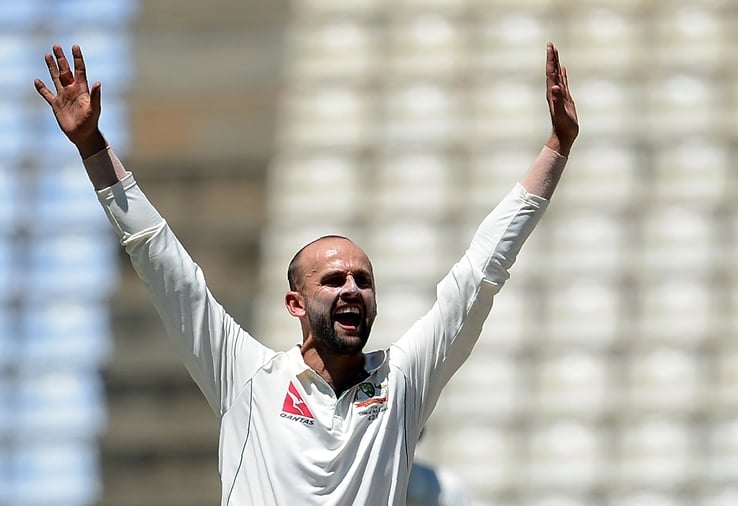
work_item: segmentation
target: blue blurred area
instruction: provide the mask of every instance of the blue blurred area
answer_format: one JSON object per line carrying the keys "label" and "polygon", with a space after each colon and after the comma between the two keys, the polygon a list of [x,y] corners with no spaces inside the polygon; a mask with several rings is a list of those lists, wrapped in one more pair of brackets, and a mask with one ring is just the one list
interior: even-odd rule
{"label": "blue blurred area", "polygon": [[[68,55],[73,42],[84,46],[89,65],[96,70],[89,80],[106,80],[106,112],[103,127],[122,142],[117,152],[126,154],[128,122],[125,94],[133,72],[129,30],[139,8],[135,0],[88,1],[78,0],[0,0],[0,89],[0,209],[0,341],[0,504],[11,506],[54,504],[77,506],[97,504],[102,489],[97,440],[107,426],[105,396],[100,371],[109,358],[112,344],[108,302],[118,280],[115,243],[75,150],[59,130],[49,108],[35,92],[32,79],[39,77],[52,87],[43,58],[54,43],[61,43]],[[115,54],[115,60],[102,56]]]}

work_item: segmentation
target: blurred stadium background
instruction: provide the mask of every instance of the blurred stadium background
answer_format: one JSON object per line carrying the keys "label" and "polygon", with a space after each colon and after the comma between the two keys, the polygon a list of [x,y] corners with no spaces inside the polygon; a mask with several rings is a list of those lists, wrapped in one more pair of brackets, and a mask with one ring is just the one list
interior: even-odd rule
{"label": "blurred stadium background", "polygon": [[546,40],[558,42],[578,105],[582,131],[555,202],[524,251],[496,305],[473,357],[450,383],[431,420],[417,457],[455,472],[473,493],[474,504],[502,506],[736,506],[738,500],[738,11],[734,0],[297,0],[289,1],[183,0],[0,0],[0,495],[0,505],[198,506],[218,503],[217,423],[162,336],[162,327],[125,258],[118,252],[73,149],[58,131],[31,79],[47,76],[42,56],[54,42],[82,44],[92,81],[103,81],[104,133],[208,275],[211,288],[232,314],[269,345],[285,349],[299,340],[298,327],[282,307],[287,262],[299,245],[324,232],[354,236],[375,261],[380,312],[371,344],[386,346],[432,303],[435,283],[464,249],[477,223],[517,180],[548,136],[542,72]]}

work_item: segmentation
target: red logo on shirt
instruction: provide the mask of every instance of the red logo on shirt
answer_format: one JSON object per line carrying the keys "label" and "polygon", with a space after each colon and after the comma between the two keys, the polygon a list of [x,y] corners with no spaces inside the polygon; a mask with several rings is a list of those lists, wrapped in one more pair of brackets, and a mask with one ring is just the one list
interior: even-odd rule
{"label": "red logo on shirt", "polygon": [[312,419],[314,418],[310,410],[300,395],[292,382],[290,382],[283,403],[282,412],[307,418]]}

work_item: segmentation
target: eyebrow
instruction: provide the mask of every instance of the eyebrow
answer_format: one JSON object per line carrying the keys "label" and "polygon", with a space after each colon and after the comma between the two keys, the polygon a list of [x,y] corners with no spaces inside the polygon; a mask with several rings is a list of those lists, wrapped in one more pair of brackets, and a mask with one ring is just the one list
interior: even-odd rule
{"label": "eyebrow", "polygon": [[[347,272],[343,270],[339,269],[332,269],[325,272],[320,276],[320,280],[328,279],[332,277],[339,276],[345,276]],[[357,276],[362,276],[370,280],[374,279],[370,270],[360,268],[352,271],[347,271],[356,277]]]}

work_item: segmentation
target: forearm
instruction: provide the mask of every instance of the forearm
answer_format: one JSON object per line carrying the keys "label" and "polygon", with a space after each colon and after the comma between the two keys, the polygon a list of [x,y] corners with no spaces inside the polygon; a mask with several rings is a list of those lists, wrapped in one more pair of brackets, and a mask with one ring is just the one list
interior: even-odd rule
{"label": "forearm", "polygon": [[547,200],[527,190],[522,184],[518,184],[512,190],[492,211],[482,222],[476,232],[466,253],[474,269],[480,271],[484,278],[495,284],[503,284],[509,276],[508,272],[514,263],[521,248],[541,218],[548,206]]}
{"label": "forearm", "polygon": [[208,291],[202,271],[191,258],[169,228],[165,221],[138,186],[132,174],[127,174],[111,149],[107,149],[85,160],[86,165],[105,162],[126,174],[118,183],[97,191],[98,198],[121,244],[129,255],[132,265],[141,279],[174,344],[180,353],[190,373],[202,390],[215,412],[219,414],[222,397],[220,383],[222,350],[226,328],[234,332],[234,324]]}
{"label": "forearm", "polygon": [[125,169],[120,161],[107,144],[101,133],[97,132],[97,134],[85,142],[77,144],[77,147],[84,164],[88,177],[92,183],[95,190],[100,190],[112,186],[119,181],[123,180],[128,173]]}
{"label": "forearm", "polygon": [[489,313],[494,298],[509,277],[509,270],[522,246],[542,216],[547,206],[547,201],[529,193],[519,184],[512,190],[481,223],[464,255],[437,286],[437,301],[431,310],[404,335],[395,345],[402,353],[394,353],[392,357],[413,384],[419,385],[419,402],[424,407],[421,411],[421,422],[425,419],[437,399],[441,389],[470,354],[480,334],[482,325]]}
{"label": "forearm", "polygon": [[552,137],[539,154],[525,175],[520,181],[523,187],[530,193],[547,200],[551,199],[563,173],[568,157],[563,153],[568,153],[570,146],[562,146],[554,136]]}

